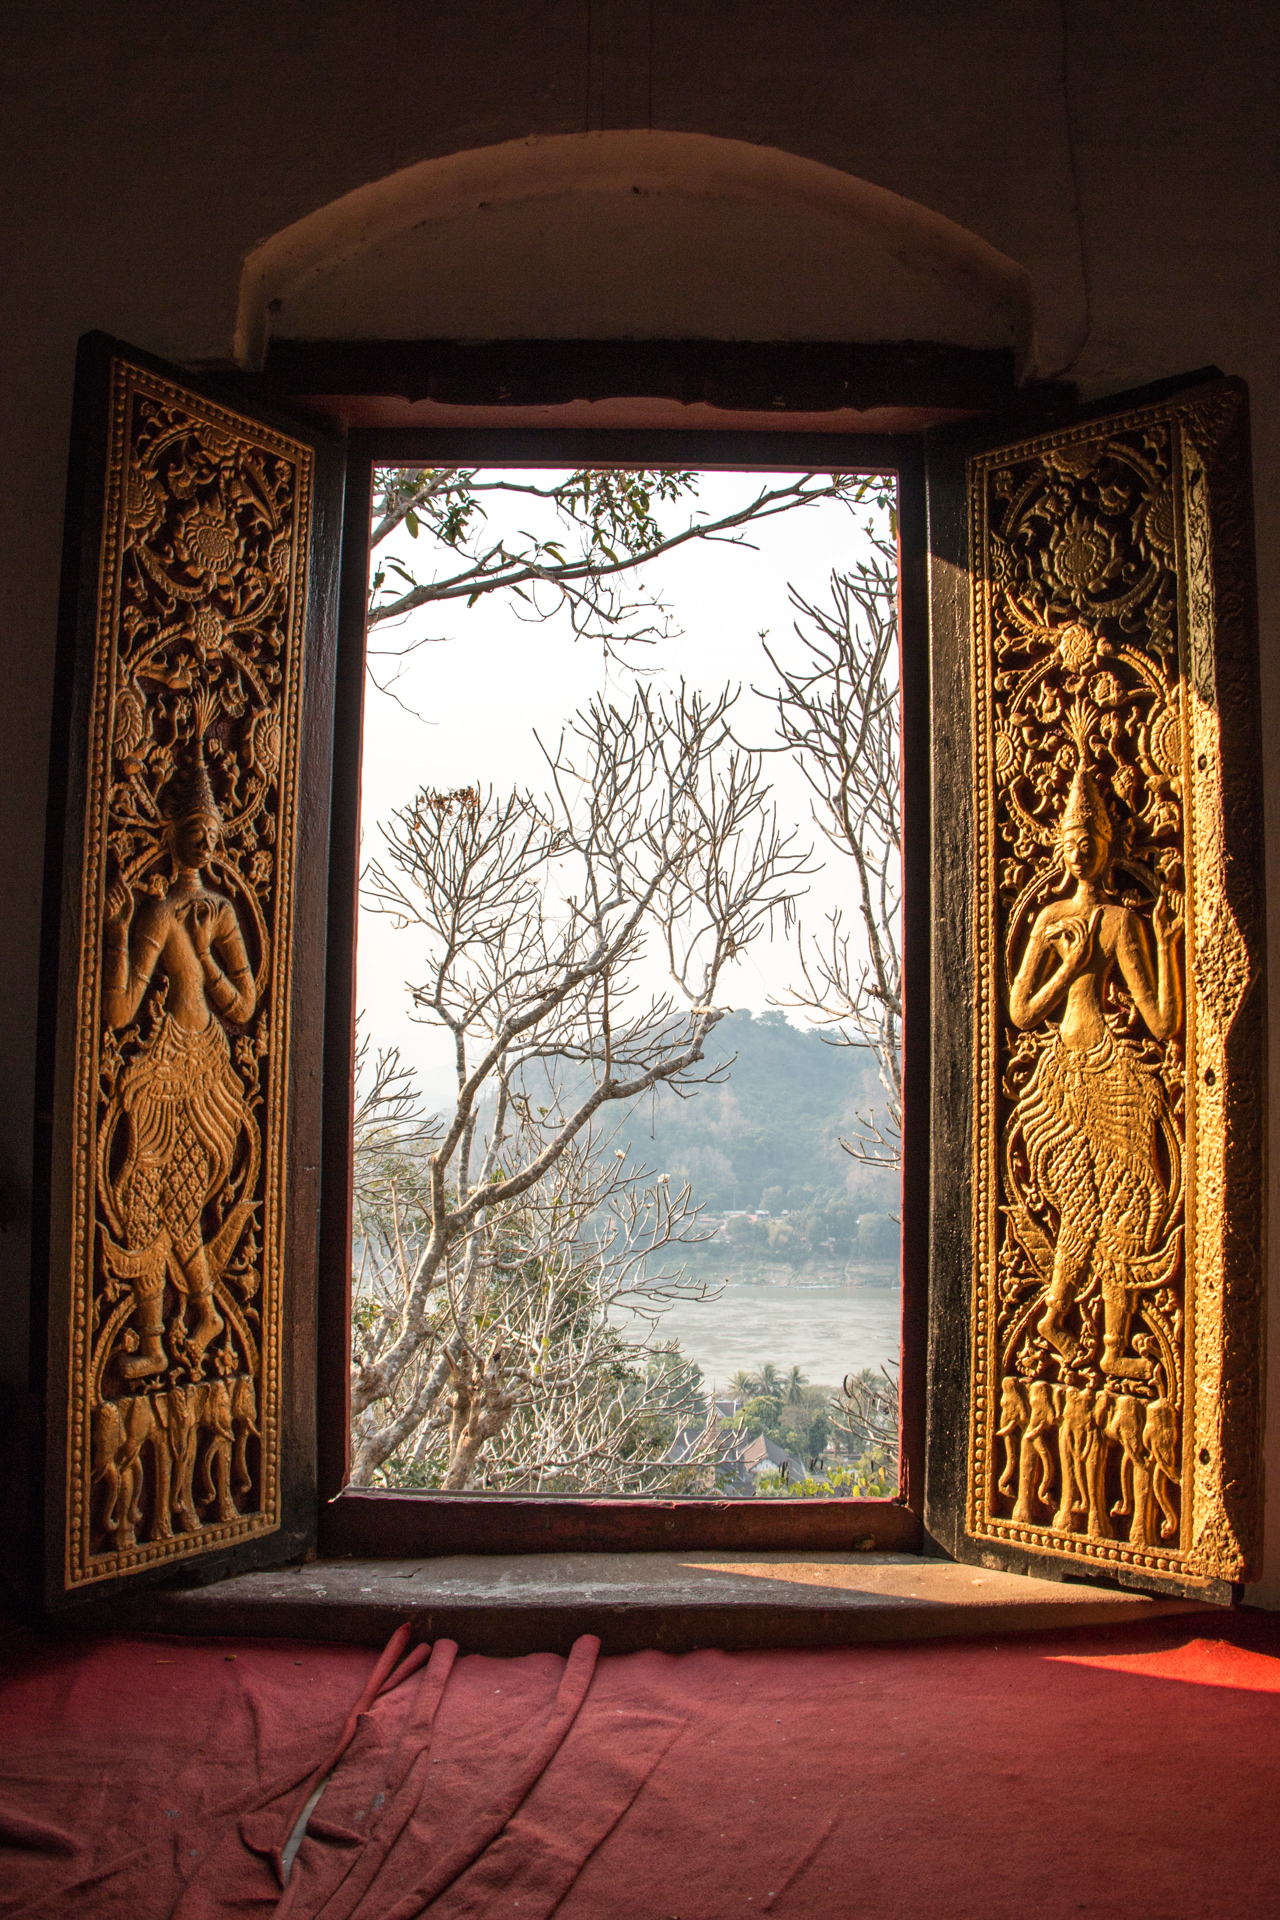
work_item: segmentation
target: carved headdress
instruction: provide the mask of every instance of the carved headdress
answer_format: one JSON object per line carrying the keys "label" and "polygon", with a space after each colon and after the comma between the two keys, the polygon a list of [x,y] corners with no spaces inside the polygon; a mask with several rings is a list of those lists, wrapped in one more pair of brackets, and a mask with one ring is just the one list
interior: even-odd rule
{"label": "carved headdress", "polygon": [[173,824],[199,813],[210,815],[221,824],[222,815],[214,794],[204,759],[202,743],[198,743],[188,765],[173,776],[165,791],[163,810],[165,820]]}
{"label": "carved headdress", "polygon": [[1088,716],[1078,706],[1072,710],[1069,722],[1077,750],[1077,765],[1059,825],[1060,834],[1086,826],[1110,846],[1115,838],[1115,826],[1089,765],[1088,754]]}
{"label": "carved headdress", "polygon": [[163,816],[171,825],[198,813],[208,814],[222,824],[222,815],[213,790],[204,756],[204,739],[206,730],[217,705],[204,690],[196,699],[196,723],[189,757],[185,766],[176,771],[166,787],[162,807]]}

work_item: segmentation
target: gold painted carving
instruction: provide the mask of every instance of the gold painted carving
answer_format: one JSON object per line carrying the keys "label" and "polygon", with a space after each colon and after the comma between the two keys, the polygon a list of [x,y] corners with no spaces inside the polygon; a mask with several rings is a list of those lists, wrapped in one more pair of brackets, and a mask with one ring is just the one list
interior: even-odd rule
{"label": "gold painted carving", "polygon": [[87,791],[77,1043],[75,1205],[70,1342],[67,1582],[76,1586],[278,1528],[280,1317],[288,1034],[289,920],[306,561],[312,486],[310,449],[119,359],[114,362]]}
{"label": "gold painted carving", "polygon": [[[1260,1248],[1232,1234],[1223,1168],[1250,1143],[1229,1136],[1231,1027],[1259,966],[1229,898],[1217,643],[1226,603],[1213,552],[1215,506],[1233,477],[1213,465],[1239,396],[1218,394],[1199,408],[1186,400],[1046,437],[971,461],[979,874],[975,1172],[976,1244],[969,1532],[977,1538],[1193,1580],[1245,1578],[1253,1550]],[[1229,1445],[1221,1416],[1227,1395],[1255,1409]]]}

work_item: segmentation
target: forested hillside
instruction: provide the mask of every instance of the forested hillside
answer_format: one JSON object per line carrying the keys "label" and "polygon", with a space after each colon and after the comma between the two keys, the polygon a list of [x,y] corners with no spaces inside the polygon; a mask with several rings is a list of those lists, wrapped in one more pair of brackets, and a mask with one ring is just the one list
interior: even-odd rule
{"label": "forested hillside", "polygon": [[704,1087],[683,1101],[667,1089],[655,1100],[639,1103],[620,1137],[629,1141],[632,1155],[675,1180],[688,1180],[697,1199],[712,1213],[764,1209],[773,1214],[837,1207],[857,1213],[897,1208],[897,1176],[860,1167],[838,1144],[856,1130],[856,1113],[881,1108],[885,1095],[867,1053],[826,1043],[816,1031],[799,1029],[779,1011],[756,1016],[744,1011],[728,1015],[714,1030],[714,1058],[734,1057],[723,1086]]}

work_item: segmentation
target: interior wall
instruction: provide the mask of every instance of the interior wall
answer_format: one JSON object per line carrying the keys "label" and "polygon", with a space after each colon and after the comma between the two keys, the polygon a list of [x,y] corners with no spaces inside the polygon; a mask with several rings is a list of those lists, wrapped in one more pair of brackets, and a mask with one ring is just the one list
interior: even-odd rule
{"label": "interior wall", "polygon": [[[279,0],[270,7],[59,1],[40,10],[7,10],[0,90],[0,174],[6,193],[0,436],[0,846],[0,1047],[6,1094],[0,1114],[0,1381],[25,1385],[33,1042],[44,806],[67,436],[75,339],[95,326],[182,362],[230,358],[243,261],[265,239],[344,194],[425,160],[525,137],[614,127],[710,134],[778,149],[852,174],[957,222],[1028,272],[1054,346],[1046,359],[1095,397],[1212,362],[1249,380],[1253,396],[1271,917],[1280,913],[1280,383],[1277,367],[1277,13],[1261,0],[1213,10],[1178,0],[987,0],[659,0],[328,0]],[[1267,1574],[1255,1597],[1280,1606],[1280,1497],[1272,1505]],[[1280,1399],[1274,1386],[1268,1441],[1273,1485],[1280,1489]],[[1280,1039],[1280,966],[1274,967],[1274,1034]]]}
{"label": "interior wall", "polygon": [[241,365],[261,366],[271,337],[308,341],[439,339],[702,339],[723,341],[914,340],[1011,351],[1026,375],[1065,350],[1051,289],[1049,339],[1037,341],[1033,276],[977,236],[918,203],[842,171],[768,146],[697,133],[645,128],[533,136],[430,160],[358,189],[273,236],[245,262],[234,347]]}

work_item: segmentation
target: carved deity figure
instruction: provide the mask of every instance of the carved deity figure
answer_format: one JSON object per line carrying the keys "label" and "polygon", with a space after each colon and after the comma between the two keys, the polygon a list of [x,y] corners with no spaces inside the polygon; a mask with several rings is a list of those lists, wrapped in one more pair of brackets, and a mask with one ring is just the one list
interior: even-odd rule
{"label": "carved deity figure", "polygon": [[[173,879],[163,896],[144,895],[136,905],[131,887],[119,880],[109,890],[105,905],[104,1020],[116,1030],[131,1023],[157,974],[165,983],[164,1003],[144,1044],[125,1069],[118,1090],[124,1125],[123,1159],[110,1181],[113,1210],[122,1226],[124,1247],[105,1242],[107,1265],[134,1292],[137,1351],[118,1356],[117,1367],[126,1382],[161,1374],[171,1363],[165,1341],[194,1366],[223,1327],[214,1289],[233,1236],[241,1232],[248,1209],[242,1202],[223,1222],[211,1245],[205,1242],[205,1209],[226,1187],[246,1118],[244,1090],[231,1062],[224,1023],[248,1021],[257,997],[241,928],[232,902],[205,885],[204,870],[219,845],[223,825],[199,745],[190,768],[171,782],[164,807],[166,840],[173,860]],[[178,1294],[178,1306],[167,1330],[163,1312],[166,1280]]]}
{"label": "carved deity figure", "polygon": [[1096,1283],[1103,1309],[1102,1371],[1111,1377],[1150,1380],[1156,1367],[1145,1352],[1129,1351],[1129,1331],[1138,1291],[1166,1284],[1178,1257],[1178,1235],[1171,1228],[1182,1185],[1175,1130],[1164,1085],[1135,1042],[1117,1037],[1104,1014],[1104,993],[1116,970],[1153,1039],[1166,1041],[1180,1030],[1183,999],[1176,938],[1181,925],[1162,889],[1150,917],[1155,954],[1141,913],[1108,897],[1115,828],[1087,763],[1084,739],[1058,834],[1060,860],[1075,885],[1069,896],[1042,909],[1034,923],[1009,994],[1009,1017],[1025,1031],[1057,1015],[1057,1030],[1042,1051],[1016,1108],[1034,1187],[1059,1215],[1052,1270],[1037,1331],[1071,1365],[1091,1360],[1069,1322],[1073,1305]]}

